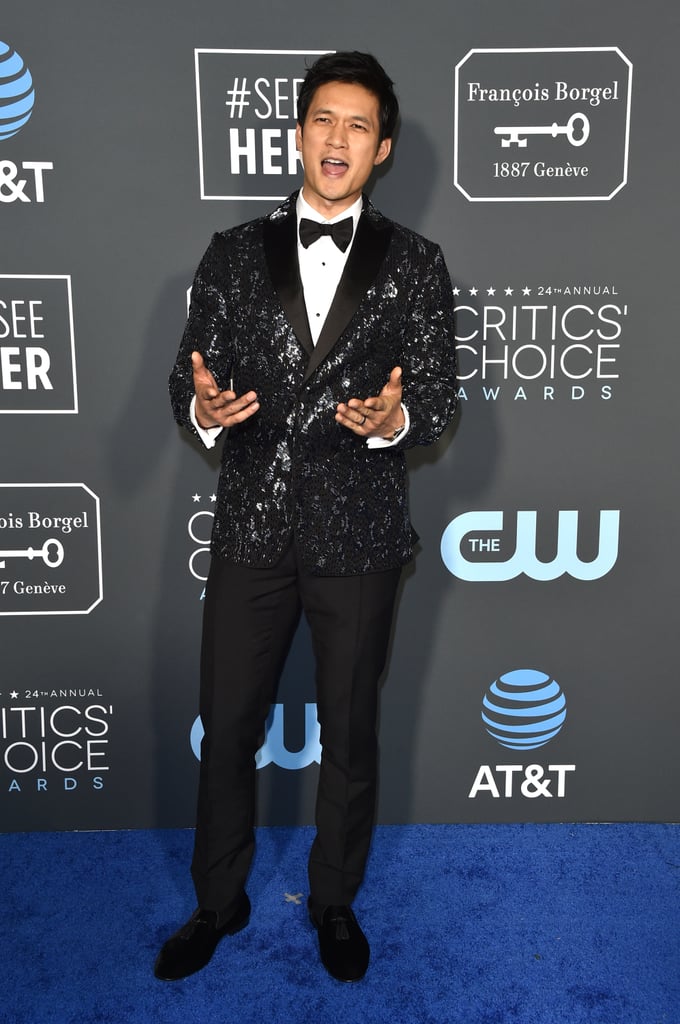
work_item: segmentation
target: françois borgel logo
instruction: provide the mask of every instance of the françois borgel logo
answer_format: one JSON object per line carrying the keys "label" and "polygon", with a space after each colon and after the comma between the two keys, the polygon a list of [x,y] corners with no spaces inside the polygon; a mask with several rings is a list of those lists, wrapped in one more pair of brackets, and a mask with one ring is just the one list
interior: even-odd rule
{"label": "fran\u00e7ois borgel logo", "polygon": [[48,484],[44,483],[19,484],[0,484],[0,615],[46,615],[87,614],[102,601],[102,572],[99,498],[83,483]]}
{"label": "fran\u00e7ois borgel logo", "polygon": [[[14,138],[28,122],[33,112],[35,100],[35,93],[32,75],[23,58],[6,42],[0,40],[0,143]],[[0,159],[0,202],[7,203],[18,201],[24,203],[45,202],[45,172],[53,169],[52,161],[30,160],[17,162],[9,159]]]}
{"label": "fran\u00e7ois borgel logo", "polygon": [[78,413],[71,278],[67,275],[0,275],[0,414]]}
{"label": "fran\u00e7ois borgel logo", "polygon": [[610,200],[627,182],[632,73],[632,64],[617,47],[587,47],[581,48],[471,49],[455,68],[454,185],[471,201],[561,201]]}
{"label": "fran\u00e7ois borgel logo", "polygon": [[285,198],[298,183],[299,158],[295,146],[295,132],[298,92],[307,68],[322,51],[202,49],[195,49],[195,66],[201,198],[232,200],[279,200]]}
{"label": "fran\u00e7ois borgel logo", "polygon": [[618,510],[602,510],[599,514],[599,525],[595,516],[580,516],[577,510],[559,510],[555,529],[555,517],[545,513],[539,518],[537,511],[521,510],[516,513],[515,531],[505,528],[504,511],[470,511],[457,516],[445,529],[441,541],[441,557],[447,569],[459,579],[475,582],[501,582],[513,579],[523,574],[536,581],[552,581],[565,574],[582,581],[597,580],[608,574],[616,563],[618,552],[620,514]]}

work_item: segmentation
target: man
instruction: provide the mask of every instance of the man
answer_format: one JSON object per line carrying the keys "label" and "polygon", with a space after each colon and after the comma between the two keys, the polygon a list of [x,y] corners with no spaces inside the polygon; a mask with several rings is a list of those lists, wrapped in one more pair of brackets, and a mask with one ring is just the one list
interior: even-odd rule
{"label": "man", "polygon": [[388,157],[399,107],[390,80],[373,56],[354,52],[323,55],[308,72],[299,94],[296,136],[304,170],[303,188],[268,216],[214,236],[195,277],[190,314],[170,383],[175,417],[208,445],[227,427],[217,497],[203,623],[200,711],[204,729],[192,874],[200,909],[164,944],[156,963],[156,977],[174,981],[204,967],[220,940],[247,925],[251,908],[244,888],[254,848],[255,759],[278,678],[302,608],[309,622],[317,667],[317,700],[322,746],[316,809],[317,833],[309,856],[310,918],[318,933],[321,960],[333,978],[358,981],[368,969],[369,946],[350,906],[362,880],[370,844],[376,798],[378,682],[384,668],[401,565],[410,560],[415,537],[408,517],[404,448],[434,442],[451,418],[456,403],[452,287],[439,247],[382,217],[362,193],[373,168]]}

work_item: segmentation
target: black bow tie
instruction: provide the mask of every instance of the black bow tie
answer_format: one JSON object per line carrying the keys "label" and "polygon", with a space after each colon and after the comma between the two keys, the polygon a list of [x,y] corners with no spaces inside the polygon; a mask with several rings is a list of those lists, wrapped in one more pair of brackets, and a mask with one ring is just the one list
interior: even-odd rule
{"label": "black bow tie", "polygon": [[304,248],[308,247],[324,235],[330,235],[337,246],[342,252],[346,251],[350,244],[353,234],[353,219],[351,216],[335,224],[322,223],[306,218],[300,218],[299,230],[300,240]]}

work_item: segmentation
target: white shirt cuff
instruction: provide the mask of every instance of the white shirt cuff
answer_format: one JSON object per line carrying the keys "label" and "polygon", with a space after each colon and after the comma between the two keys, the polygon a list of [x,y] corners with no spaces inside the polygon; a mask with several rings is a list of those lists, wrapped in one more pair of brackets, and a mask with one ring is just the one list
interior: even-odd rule
{"label": "white shirt cuff", "polygon": [[223,428],[219,426],[204,428],[200,426],[196,418],[195,411],[196,397],[194,394],[190,406],[190,419],[205,447],[210,449],[214,447],[219,436]]}
{"label": "white shirt cuff", "polygon": [[384,448],[393,446],[402,440],[408,432],[410,425],[410,420],[408,412],[405,406],[401,403],[401,407],[405,419],[404,428],[399,434],[397,438],[390,440],[380,437],[370,437],[365,440],[369,448]]}
{"label": "white shirt cuff", "polygon": [[[203,429],[198,422],[195,413],[196,396],[193,396],[190,406],[190,419],[205,447],[209,449],[214,447],[223,427],[217,426]],[[404,438],[410,427],[410,420],[407,408],[401,404],[405,419],[404,428],[394,441],[379,437],[370,437],[366,439],[366,443],[369,448],[384,448],[393,446]]]}

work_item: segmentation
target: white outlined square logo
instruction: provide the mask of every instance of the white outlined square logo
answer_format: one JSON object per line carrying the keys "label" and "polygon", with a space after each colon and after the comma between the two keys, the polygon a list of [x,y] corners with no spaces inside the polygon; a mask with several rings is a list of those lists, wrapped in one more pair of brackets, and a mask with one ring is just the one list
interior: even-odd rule
{"label": "white outlined square logo", "polygon": [[60,615],[89,614],[103,599],[100,498],[84,483],[1,483],[0,488],[0,615]]}
{"label": "white outlined square logo", "polygon": [[0,414],[53,414],[78,412],[73,310],[70,275],[0,275]]}
{"label": "white outlined square logo", "polygon": [[471,49],[455,68],[454,184],[470,202],[527,202],[611,200],[627,183],[632,79],[632,64],[617,47],[587,47],[579,48]]}
{"label": "white outlined square logo", "polygon": [[249,200],[280,201],[299,185],[300,162],[295,146],[295,133],[298,91],[307,69],[319,55],[330,51],[195,49],[195,71],[201,199],[206,200]]}

